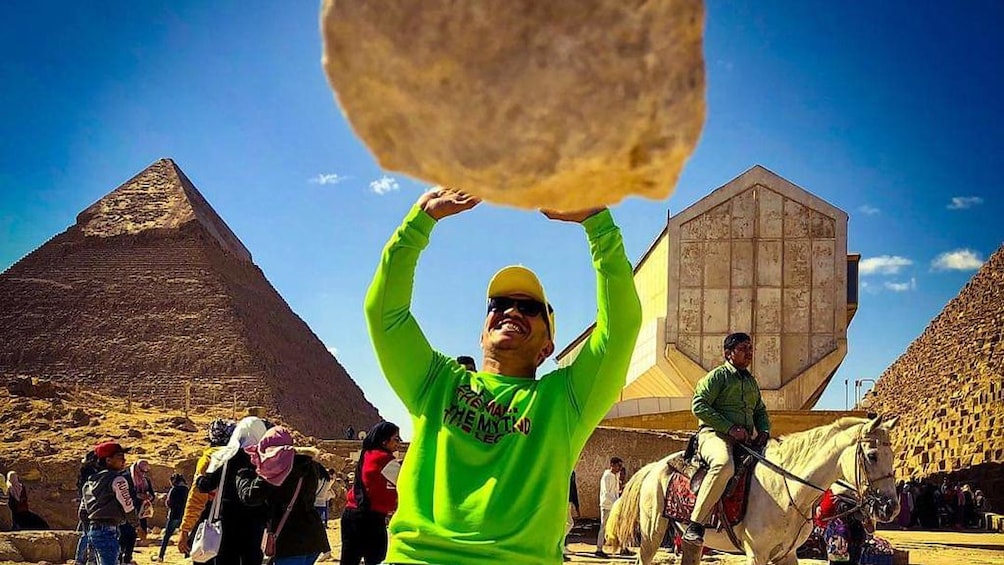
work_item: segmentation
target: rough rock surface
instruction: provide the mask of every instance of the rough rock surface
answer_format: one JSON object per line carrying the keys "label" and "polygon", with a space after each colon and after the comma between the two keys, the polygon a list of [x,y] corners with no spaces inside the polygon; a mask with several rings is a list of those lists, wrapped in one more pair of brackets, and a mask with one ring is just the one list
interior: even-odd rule
{"label": "rough rock surface", "polygon": [[[263,406],[306,434],[339,438],[349,424],[361,430],[379,421],[379,415],[334,356],[279,295],[252,260],[251,255],[185,175],[170,159],[156,162],[79,214],[75,225],[56,236],[0,274],[0,376],[49,376],[53,382],[84,387],[164,408],[184,406],[186,385],[190,385],[192,406]],[[74,426],[89,425],[93,416],[79,409],[72,413]],[[11,392],[21,394],[25,382],[20,379]]]}
{"label": "rough rock surface", "polygon": [[28,531],[0,533],[0,561],[7,561],[36,563],[40,562],[57,563],[63,563],[73,560],[79,533],[74,531],[56,531]]}
{"label": "rough rock surface", "polygon": [[[146,458],[151,466],[151,479],[158,497],[150,524],[159,527],[166,523],[167,508],[163,503],[170,486],[169,478],[174,473],[181,473],[191,484],[197,460],[206,448],[205,431],[210,421],[216,417],[239,418],[245,414],[233,414],[229,408],[215,407],[189,420],[170,408],[152,407],[144,409],[137,406],[130,413],[124,412],[124,400],[85,390],[76,393],[57,384],[57,393],[63,400],[31,399],[12,395],[0,385],[0,425],[8,434],[21,437],[14,441],[5,441],[0,449],[0,470],[17,472],[29,491],[30,509],[46,520],[55,529],[73,529],[77,523],[78,495],[76,485],[81,456],[100,441],[116,440],[131,448],[127,458],[127,465]],[[361,443],[357,441],[334,442],[339,448],[291,428],[296,446],[314,447],[320,451],[314,457],[328,468],[333,468],[342,488],[335,488],[336,499],[331,505],[339,510],[344,503],[345,475],[355,467],[347,457],[358,453]],[[68,426],[70,412],[80,407],[104,407],[96,418],[97,426],[76,427]],[[0,506],[0,532],[10,527],[8,506]],[[193,424],[199,431],[195,433],[180,430],[172,424],[179,421]],[[6,560],[1,556],[9,550],[0,539],[0,563]],[[277,425],[290,426],[280,418],[273,420]],[[135,430],[143,430],[142,437],[135,437]],[[39,431],[39,423],[48,424]]]}
{"label": "rough rock surface", "polygon": [[494,202],[528,208],[578,209],[614,203],[629,194],[667,198],[697,141],[704,120],[703,5],[699,0],[581,0],[478,2],[371,3],[360,0],[325,0],[323,5],[324,69],[350,122],[383,167],[443,185],[458,187]]}
{"label": "rough rock surface", "polygon": [[944,475],[957,482],[969,482],[986,494],[993,509],[1004,507],[1004,434],[1000,431],[1004,421],[1004,249],[1003,245],[988,260],[962,290],[929,325],[898,360],[884,372],[864,401],[871,402],[869,409],[882,413],[900,415],[900,421],[893,433],[893,448],[897,455],[898,478],[927,477],[937,481]]}

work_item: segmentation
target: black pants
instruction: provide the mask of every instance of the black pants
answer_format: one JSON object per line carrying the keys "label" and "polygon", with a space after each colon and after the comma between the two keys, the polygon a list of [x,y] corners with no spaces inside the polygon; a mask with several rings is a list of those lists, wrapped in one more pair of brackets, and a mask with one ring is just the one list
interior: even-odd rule
{"label": "black pants", "polygon": [[120,550],[119,555],[120,563],[128,564],[133,561],[133,554],[137,538],[137,531],[131,524],[126,523],[119,526],[119,538]]}
{"label": "black pants", "polygon": [[341,528],[342,546],[340,564],[345,565],[359,565],[364,558],[366,565],[376,565],[382,563],[386,556],[388,547],[386,521],[386,515],[369,511],[361,511],[356,509],[346,508],[343,512],[341,519]]}
{"label": "black pants", "polygon": [[12,512],[12,519],[15,530],[49,530],[50,526],[42,517],[30,511]]}

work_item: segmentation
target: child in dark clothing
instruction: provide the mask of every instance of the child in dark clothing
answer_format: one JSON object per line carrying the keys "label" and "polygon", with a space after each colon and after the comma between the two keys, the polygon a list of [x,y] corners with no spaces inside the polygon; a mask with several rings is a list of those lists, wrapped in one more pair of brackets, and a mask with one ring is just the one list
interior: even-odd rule
{"label": "child in dark clothing", "polygon": [[159,553],[159,558],[152,558],[153,561],[163,561],[170,538],[180,525],[184,512],[189,490],[184,478],[181,474],[176,473],[171,476],[171,482],[172,486],[168,493],[165,503],[169,510],[168,519],[164,530],[164,534]]}

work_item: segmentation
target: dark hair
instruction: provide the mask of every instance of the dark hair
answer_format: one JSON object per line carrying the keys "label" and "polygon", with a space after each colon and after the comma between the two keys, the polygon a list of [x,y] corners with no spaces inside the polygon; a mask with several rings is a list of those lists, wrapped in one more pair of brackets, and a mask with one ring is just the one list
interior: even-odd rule
{"label": "dark hair", "polygon": [[476,364],[472,356],[459,356],[455,359],[459,364],[465,366],[469,365],[476,368]]}
{"label": "dark hair", "polygon": [[399,426],[387,421],[381,421],[371,428],[362,442],[362,446],[356,466],[353,484],[353,492],[355,501],[359,510],[368,510],[370,502],[363,483],[362,470],[367,451],[380,450],[388,452],[390,451],[383,445],[399,433]]}
{"label": "dark hair", "polygon": [[751,338],[748,334],[741,332],[737,332],[728,335],[723,342],[723,348],[726,352],[730,351],[740,344],[743,343],[750,342]]}
{"label": "dark hair", "polygon": [[619,464],[623,464],[623,462],[621,458],[615,456],[610,458],[610,465]]}
{"label": "dark hair", "polygon": [[77,485],[78,493],[86,481],[100,470],[98,459],[94,450],[89,450],[82,459],[78,475]]}
{"label": "dark hair", "polygon": [[170,480],[171,484],[176,486],[182,483],[186,483],[184,476],[179,473],[175,473],[171,475]]}

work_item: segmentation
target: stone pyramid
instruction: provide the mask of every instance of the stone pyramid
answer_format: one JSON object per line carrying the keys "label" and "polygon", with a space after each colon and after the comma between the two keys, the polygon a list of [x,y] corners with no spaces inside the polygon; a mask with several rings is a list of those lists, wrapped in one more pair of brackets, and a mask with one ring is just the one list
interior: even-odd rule
{"label": "stone pyramid", "polygon": [[253,262],[250,253],[173,161],[162,158],[79,214],[75,225],[56,236],[0,274],[0,375],[28,374],[93,388],[141,402],[179,406],[184,402],[186,382],[191,384],[191,406],[222,405],[263,406],[306,435],[341,438],[347,425],[362,430],[378,421],[380,416],[340,364],[305,323],[289,307]]}
{"label": "stone pyramid", "polygon": [[1004,503],[1004,399],[1004,249],[1002,245],[960,292],[929,325],[898,360],[883,373],[866,399],[871,401],[870,410],[885,414],[899,414],[901,419],[893,437],[898,478],[948,476],[952,481],[973,483],[973,487],[982,489],[996,507]]}

